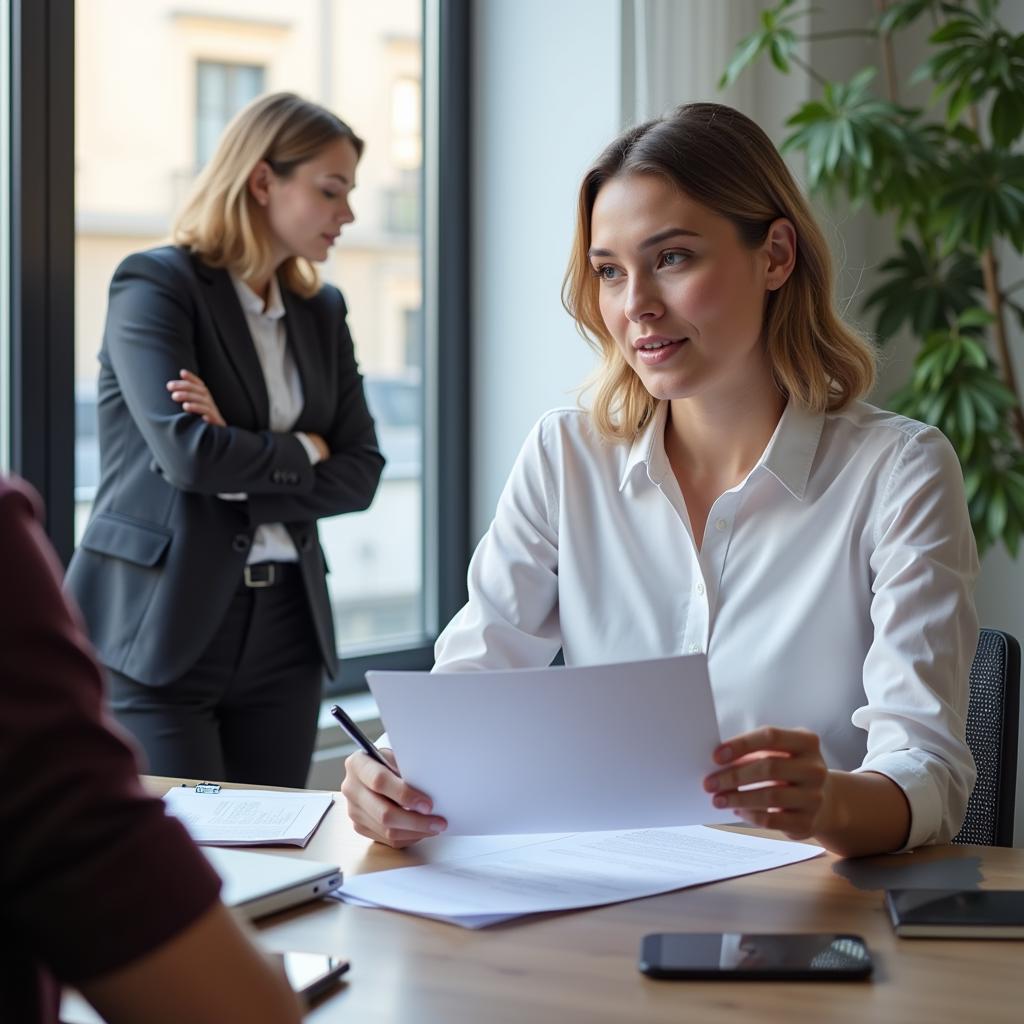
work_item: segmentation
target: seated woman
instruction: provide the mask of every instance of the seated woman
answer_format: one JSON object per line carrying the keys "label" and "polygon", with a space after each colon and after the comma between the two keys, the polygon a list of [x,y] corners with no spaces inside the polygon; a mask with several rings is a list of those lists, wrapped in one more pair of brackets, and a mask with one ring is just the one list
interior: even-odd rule
{"label": "seated woman", "polygon": [[[956,452],[938,430],[862,403],[874,379],[873,351],[834,311],[829,250],[804,198],[769,138],[744,115],[717,104],[693,104],[622,134],[586,174],[579,193],[576,234],[565,286],[565,304],[602,356],[592,409],[554,411],[541,418],[520,453],[489,529],[469,566],[469,600],[436,642],[436,670],[470,670],[547,665],[560,647],[569,665],[705,652],[723,741],[704,785],[710,800],[756,825],[817,841],[842,855],[865,855],[951,840],[962,822],[975,771],[965,736],[969,668],[979,633],[971,595],[978,564]],[[358,753],[349,759],[344,790],[358,831],[399,847],[445,827],[427,797]]]}

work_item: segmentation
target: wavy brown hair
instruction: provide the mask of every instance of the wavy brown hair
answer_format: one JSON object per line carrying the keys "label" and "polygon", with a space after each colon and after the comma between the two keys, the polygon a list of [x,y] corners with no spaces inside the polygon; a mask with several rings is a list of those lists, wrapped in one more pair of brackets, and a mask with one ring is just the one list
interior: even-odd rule
{"label": "wavy brown hair", "polygon": [[584,338],[600,353],[602,362],[591,383],[596,387],[591,413],[601,434],[609,440],[631,441],[650,419],[657,404],[621,353],[600,316],[597,281],[590,266],[591,216],[598,192],[609,180],[632,174],[657,174],[669,180],[688,196],[734,223],[742,243],[753,249],[762,244],[773,221],[784,217],[792,223],[797,237],[797,259],[789,279],[778,289],[768,293],[762,332],[775,382],[784,395],[815,411],[838,410],[867,392],[874,383],[875,351],[869,341],[843,322],[834,305],[832,263],[827,243],[805,199],[772,141],[752,120],[730,107],[709,102],[682,105],[667,116],[629,129],[608,146],[585,175],[579,189],[574,240],[561,298]]}
{"label": "wavy brown hair", "polygon": [[[227,126],[212,157],[196,179],[172,228],[173,242],[186,246],[210,266],[227,268],[244,280],[260,279],[274,271],[272,249],[263,228],[263,216],[248,188],[248,177],[260,161],[266,161],[277,176],[286,178],[301,164],[313,159],[338,138],[350,140],[360,158],[365,144],[345,122],[326,109],[294,94],[281,92],[258,97],[242,109]],[[321,285],[315,267],[303,258],[289,257],[279,268],[284,286],[307,298],[316,293]]]}

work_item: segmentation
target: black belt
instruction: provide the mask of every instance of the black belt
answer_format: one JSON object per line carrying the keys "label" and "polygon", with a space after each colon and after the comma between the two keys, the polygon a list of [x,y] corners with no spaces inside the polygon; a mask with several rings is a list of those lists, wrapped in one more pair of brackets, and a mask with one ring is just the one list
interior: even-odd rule
{"label": "black belt", "polygon": [[245,565],[243,579],[240,585],[240,590],[257,589],[263,589],[297,581],[301,578],[301,571],[298,562],[259,562]]}

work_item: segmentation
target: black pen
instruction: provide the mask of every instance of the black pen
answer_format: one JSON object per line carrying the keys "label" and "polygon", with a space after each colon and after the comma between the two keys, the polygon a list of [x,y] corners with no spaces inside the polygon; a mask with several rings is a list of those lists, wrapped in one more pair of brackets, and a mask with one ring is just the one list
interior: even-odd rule
{"label": "black pen", "polygon": [[345,711],[337,705],[333,705],[329,710],[332,715],[355,743],[370,757],[397,775],[399,774],[388,762],[374,745]]}

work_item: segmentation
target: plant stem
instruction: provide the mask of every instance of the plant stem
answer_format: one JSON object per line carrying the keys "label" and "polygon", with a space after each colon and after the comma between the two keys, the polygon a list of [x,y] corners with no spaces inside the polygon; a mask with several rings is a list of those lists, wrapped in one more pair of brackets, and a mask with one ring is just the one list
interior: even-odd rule
{"label": "plant stem", "polygon": [[[994,318],[992,327],[1001,366],[1004,382],[1014,395],[1018,403],[1012,411],[1014,427],[1019,438],[1024,442],[1024,412],[1021,407],[1021,397],[1016,381],[1016,376],[1006,330],[1004,302],[998,279],[998,264],[995,256],[994,247],[991,243],[982,253],[981,258],[984,285],[990,310]],[[967,107],[967,116],[970,127],[980,138],[978,113],[976,105],[972,104]]]}
{"label": "plant stem", "polygon": [[[894,104],[898,103],[897,83],[895,63],[891,34],[885,33],[880,38],[888,94],[890,102]],[[884,14],[888,6],[888,0],[876,0],[876,6],[880,13]]]}
{"label": "plant stem", "polygon": [[1008,342],[1005,324],[1004,303],[998,284],[998,267],[993,247],[989,246],[982,254],[982,267],[984,283],[990,309],[995,318],[992,326],[999,355],[1004,382],[1017,398],[1017,405],[1013,410],[1014,424],[1019,437],[1024,441],[1024,412],[1021,407],[1012,354]]}
{"label": "plant stem", "polygon": [[788,57],[793,63],[807,74],[819,85],[823,87],[829,85],[829,81],[817,72],[809,65],[800,58],[792,54]]}

